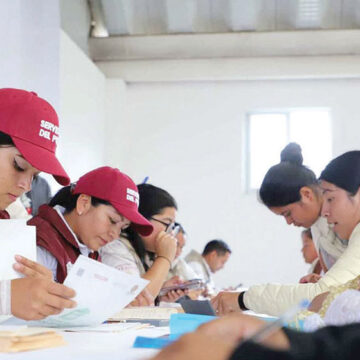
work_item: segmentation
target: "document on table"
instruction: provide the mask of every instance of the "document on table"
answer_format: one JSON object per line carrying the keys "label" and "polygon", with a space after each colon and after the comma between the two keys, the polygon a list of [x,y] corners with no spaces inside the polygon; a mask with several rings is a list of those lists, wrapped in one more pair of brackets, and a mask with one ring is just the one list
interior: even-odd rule
{"label": "document on table", "polygon": [[72,267],[64,283],[67,286],[75,290],[76,294],[75,300],[77,303],[77,307],[73,309],[65,309],[61,314],[50,316],[43,320],[29,323],[32,325],[48,327],[58,327],[65,328],[77,326],[94,326],[99,325],[131,302],[140,292],[147,285],[148,281],[136,276],[131,275],[86,257],[80,255]]}
{"label": "document on table", "polygon": [[20,278],[22,276],[14,270],[12,266],[15,262],[14,256],[17,254],[28,258],[36,262],[36,228],[33,226],[26,226],[26,220],[20,219],[11,219],[9,220],[0,220],[0,237],[1,241],[0,250],[0,280]]}
{"label": "document on table", "polygon": [[143,324],[139,322],[135,323],[121,323],[117,322],[119,323],[107,323],[96,326],[90,327],[73,327],[63,328],[59,329],[62,331],[75,332],[86,332],[107,333],[118,333],[131,330],[136,330],[144,328],[149,327],[149,324]]}

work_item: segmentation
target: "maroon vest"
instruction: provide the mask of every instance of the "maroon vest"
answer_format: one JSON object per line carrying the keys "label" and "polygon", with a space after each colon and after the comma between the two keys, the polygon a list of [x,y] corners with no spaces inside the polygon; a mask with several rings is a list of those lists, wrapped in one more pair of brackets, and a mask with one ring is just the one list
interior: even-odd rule
{"label": "maroon vest", "polygon": [[[63,283],[67,275],[67,265],[69,262],[73,264],[81,253],[78,245],[74,237],[55,209],[47,205],[43,205],[39,208],[38,215],[28,221],[27,224],[36,226],[36,237],[37,245],[45,249],[55,257],[58,263],[57,270],[57,281]],[[94,252],[88,256],[99,260],[98,253]]]}
{"label": "maroon vest", "polygon": [[0,219],[10,219],[10,217],[9,213],[5,210],[0,210]]}

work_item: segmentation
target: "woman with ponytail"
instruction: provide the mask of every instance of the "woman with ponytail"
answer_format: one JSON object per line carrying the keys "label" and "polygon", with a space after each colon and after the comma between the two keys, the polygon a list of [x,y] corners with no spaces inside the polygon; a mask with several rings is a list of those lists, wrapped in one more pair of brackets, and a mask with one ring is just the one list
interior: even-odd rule
{"label": "woman with ponytail", "polygon": [[285,218],[286,224],[311,228],[314,240],[327,271],[324,276],[314,283],[307,283],[290,285],[270,284],[252,286],[246,291],[239,293],[232,293],[222,292],[212,301],[219,314],[249,309],[261,313],[277,316],[304,299],[311,300],[319,294],[329,291],[330,287],[344,284],[360,274],[360,263],[358,259],[360,255],[360,241],[354,241],[350,244],[346,238],[342,240],[337,237],[325,218],[321,216],[321,209],[323,205],[323,194],[314,173],[302,164],[301,147],[291,142],[281,153],[281,162],[270,168],[265,176],[260,189],[260,198],[270,211]]}

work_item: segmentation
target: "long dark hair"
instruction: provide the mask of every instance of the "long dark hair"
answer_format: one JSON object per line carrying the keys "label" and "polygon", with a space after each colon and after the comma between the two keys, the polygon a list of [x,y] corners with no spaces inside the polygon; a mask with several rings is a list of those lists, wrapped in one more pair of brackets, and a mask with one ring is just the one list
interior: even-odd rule
{"label": "long dark hair", "polygon": [[296,143],[290,143],[281,151],[281,162],[278,164],[271,167],[266,174],[260,187],[259,194],[261,201],[268,207],[286,206],[287,205],[301,200],[300,189],[305,186],[310,186],[314,191],[317,183],[317,180],[314,172],[307,167],[303,165],[303,159],[300,146]]}
{"label": "long dark hair", "polygon": [[[139,198],[139,213],[149,220],[155,215],[161,213],[164,208],[169,207],[173,207],[177,210],[177,204],[174,198],[166,191],[160,188],[150,184],[138,184]],[[145,262],[145,256],[147,252],[143,241],[139,234],[130,227],[123,232],[124,236],[130,241],[141,261],[146,271],[148,270],[148,266]],[[150,256],[154,254],[149,253]]]}
{"label": "long dark hair", "polygon": [[[69,213],[70,212],[76,208],[76,204],[80,194],[73,194],[72,192],[72,188],[75,184],[71,184],[71,185],[61,188],[54,196],[49,202],[49,206],[53,207],[57,205],[61,206],[65,208],[65,213]],[[111,205],[109,202],[92,196],[91,199],[91,205],[95,206],[95,207],[101,204],[107,205]]]}

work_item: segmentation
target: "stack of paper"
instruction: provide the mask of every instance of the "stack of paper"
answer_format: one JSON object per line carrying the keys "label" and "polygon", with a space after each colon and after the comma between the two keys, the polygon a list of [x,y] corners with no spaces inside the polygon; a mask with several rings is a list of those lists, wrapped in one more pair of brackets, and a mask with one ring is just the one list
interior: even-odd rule
{"label": "stack of paper", "polygon": [[0,352],[17,352],[33,350],[53,347],[60,346],[65,344],[63,337],[59,334],[52,330],[47,329],[43,328],[32,328],[20,327],[22,328],[1,330],[0,327]]}
{"label": "stack of paper", "polygon": [[133,321],[144,322],[149,323],[156,326],[167,326],[170,319],[171,314],[177,314],[177,308],[169,308],[149,306],[150,307],[134,307],[126,308],[117,313],[110,318],[109,321]]}

